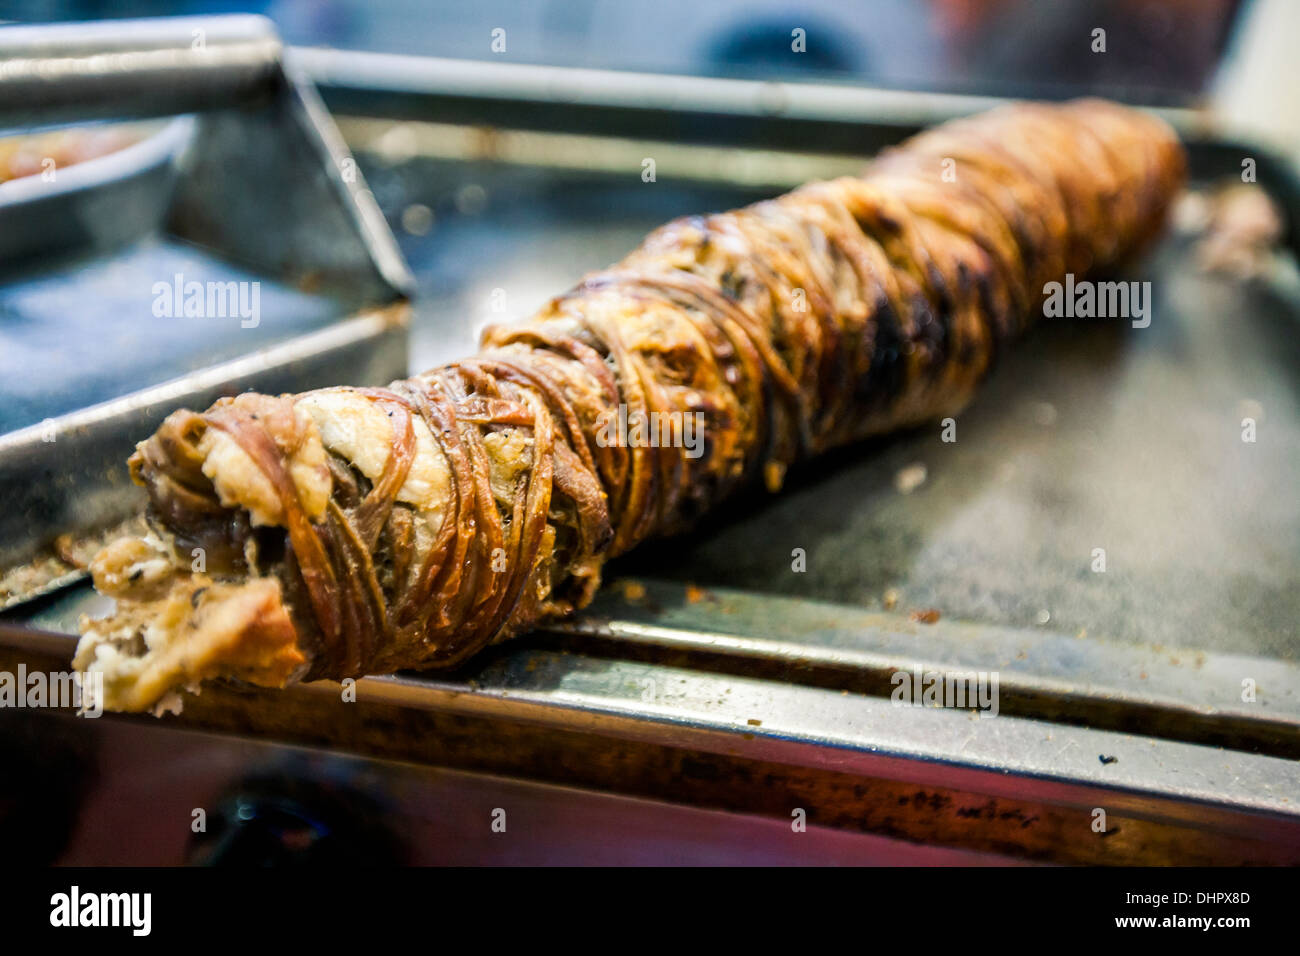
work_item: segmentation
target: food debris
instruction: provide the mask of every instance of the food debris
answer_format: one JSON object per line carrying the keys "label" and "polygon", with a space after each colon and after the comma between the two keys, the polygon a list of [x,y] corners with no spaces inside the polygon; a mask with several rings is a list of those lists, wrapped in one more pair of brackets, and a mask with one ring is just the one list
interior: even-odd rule
{"label": "food debris", "polygon": [[1219,190],[1209,198],[1211,205],[1209,223],[1195,250],[1197,265],[1202,271],[1244,280],[1261,278],[1270,270],[1283,234],[1284,220],[1277,206],[1265,190],[1253,184],[1235,184]]}
{"label": "food debris", "polygon": [[927,624],[933,624],[939,621],[941,615],[939,610],[931,608],[930,609],[918,610],[912,611],[908,618],[912,621]]}
{"label": "food debris", "polygon": [[922,463],[913,463],[897,471],[894,478],[894,485],[901,494],[910,494],[926,482],[927,478],[927,467]]}
{"label": "food debris", "polygon": [[[30,561],[8,569],[0,569],[0,607],[6,606],[9,602],[35,595],[71,575],[87,570],[93,557],[109,542],[125,535],[143,536],[148,529],[142,516],[134,516],[105,530],[81,534],[64,534],[55,539],[52,547],[40,553]],[[114,472],[114,480],[120,477]]]}
{"label": "food debris", "polygon": [[882,604],[886,610],[894,610],[900,599],[900,592],[894,588],[889,588],[884,593],[882,597]]}
{"label": "food debris", "polygon": [[638,602],[644,599],[647,593],[645,586],[639,582],[634,580],[626,580],[621,583],[624,598],[631,602]]}
{"label": "food debris", "polygon": [[686,589],[686,599],[689,604],[695,604],[709,597],[709,592],[704,589],[694,585],[688,585]]}
{"label": "food debris", "polygon": [[1044,401],[1034,403],[1032,409],[1032,416],[1036,424],[1045,427],[1050,427],[1055,424],[1058,414],[1056,407],[1052,404]]}
{"label": "food debris", "polygon": [[747,724],[751,726],[758,727],[762,725],[761,720],[752,718],[747,720]]}
{"label": "food debris", "polygon": [[1176,201],[1171,212],[1172,226],[1177,232],[1188,235],[1202,234],[1210,227],[1212,215],[1212,207],[1208,196],[1202,191],[1188,190]]}
{"label": "food debris", "polygon": [[1242,418],[1250,418],[1259,423],[1265,422],[1265,412],[1262,404],[1256,400],[1250,399],[1241,399],[1237,405],[1237,417]]}

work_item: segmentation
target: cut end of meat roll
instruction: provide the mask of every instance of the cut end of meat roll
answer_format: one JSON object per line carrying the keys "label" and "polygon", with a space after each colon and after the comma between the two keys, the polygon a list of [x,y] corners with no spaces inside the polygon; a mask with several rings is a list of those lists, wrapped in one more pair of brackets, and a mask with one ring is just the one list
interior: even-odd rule
{"label": "cut end of meat roll", "polygon": [[761,480],[775,491],[789,465],[842,443],[960,412],[1000,353],[1039,311],[1045,284],[1071,273],[1080,278],[1116,267],[1156,237],[1183,178],[1184,157],[1173,131],[1147,114],[1099,101],[1058,106],[1019,104],[939,127],[879,156],[861,176],[814,183],[744,210],[682,219],[664,226],[620,264],[590,277],[519,326],[488,328],[479,355],[382,388],[336,388],[276,397],[247,393],[201,412],[177,411],[130,458],[131,475],[148,492],[151,533],[114,542],[92,564],[95,586],[118,603],[108,618],[83,621],[75,667],[103,675],[103,706],[119,710],[177,709],[183,692],[217,677],[277,688],[298,681],[455,666],[487,645],[587,605],[598,588],[602,563],[652,536],[679,532],[739,486]]}

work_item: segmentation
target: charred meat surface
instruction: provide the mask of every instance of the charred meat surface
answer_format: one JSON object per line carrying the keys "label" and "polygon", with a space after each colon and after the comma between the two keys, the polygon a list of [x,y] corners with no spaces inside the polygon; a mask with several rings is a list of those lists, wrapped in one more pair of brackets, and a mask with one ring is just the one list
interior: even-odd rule
{"label": "charred meat surface", "polygon": [[491,643],[587,605],[599,584],[602,564],[651,536],[677,532],[742,484],[762,480],[775,491],[791,463],[866,436],[955,414],[965,406],[997,357],[1039,309],[1045,283],[1113,268],[1155,238],[1184,176],[1184,156],[1173,132],[1150,115],[1093,99],[1059,106],[1019,104],[929,130],[876,159],[860,176],[815,183],[745,209],[669,222],[617,266],[590,276],[521,325],[487,329],[478,355],[381,388],[336,388],[276,397],[246,393],[199,413],[178,410],[131,457],[131,475],[149,492],[152,533],[110,545],[94,564],[95,585],[118,600],[116,615],[84,622],[76,666],[103,674],[106,707],[131,710],[177,707],[180,691],[219,676],[265,685],[455,665]]}

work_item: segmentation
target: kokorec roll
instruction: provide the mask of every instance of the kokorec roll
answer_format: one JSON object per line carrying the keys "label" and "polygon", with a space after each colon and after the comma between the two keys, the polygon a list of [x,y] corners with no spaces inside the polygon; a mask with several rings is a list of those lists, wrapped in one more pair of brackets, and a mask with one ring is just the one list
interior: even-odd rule
{"label": "kokorec roll", "polygon": [[104,705],[122,710],[170,709],[207,678],[233,678],[265,686],[459,664],[486,645],[587,605],[599,584],[602,564],[649,537],[681,530],[739,486],[761,479],[774,491],[791,463],[861,437],[953,415],[965,406],[999,354],[1040,310],[1045,283],[1112,270],[1157,235],[1184,175],[1184,156],[1173,131],[1149,115],[1098,100],[1055,106],[1019,104],[937,127],[880,156],[861,176],[818,182],[738,211],[674,220],[610,270],[594,274],[520,325],[487,329],[478,355],[381,388],[335,388],[278,397],[249,393],[220,401],[205,412],[177,411],[130,458],[131,475],[148,492],[151,534],[113,542],[92,564],[96,587],[117,599],[116,614],[84,623],[75,666],[104,676]]}

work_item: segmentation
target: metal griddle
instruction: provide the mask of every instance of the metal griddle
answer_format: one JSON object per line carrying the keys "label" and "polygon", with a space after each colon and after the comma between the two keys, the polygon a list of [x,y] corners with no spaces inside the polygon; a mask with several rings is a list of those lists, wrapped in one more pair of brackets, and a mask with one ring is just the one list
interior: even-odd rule
{"label": "metal griddle", "polygon": [[[1300,862],[1300,498],[1295,489],[1300,456],[1300,281],[1250,286],[1200,274],[1183,240],[1170,240],[1126,278],[1151,281],[1157,304],[1149,329],[1108,321],[1043,320],[991,377],[946,444],[937,426],[866,443],[793,470],[781,495],[749,494],[721,509],[689,536],[648,545],[612,565],[598,602],[577,620],[497,647],[457,675],[403,675],[359,681],[354,704],[327,682],[276,693],[215,687],[189,703],[177,724],[786,818],[802,808],[814,824],[1060,862]],[[415,368],[465,354],[483,323],[521,317],[588,271],[608,264],[671,216],[736,206],[810,178],[854,169],[850,155],[984,102],[848,95],[804,86],[781,98],[760,84],[666,80],[631,96],[627,78],[539,68],[466,66],[452,74],[429,62],[299,51],[294,59],[315,76],[341,123],[389,220],[399,229],[413,204],[432,212],[432,231],[400,239],[421,287],[411,331]],[[77,614],[102,610],[105,602],[81,588],[0,618],[4,658],[66,662]],[[891,703],[891,674],[915,669],[1000,672],[1000,717]],[[1198,118],[1180,114],[1198,184],[1237,172],[1244,148],[1193,132]],[[1300,193],[1293,168],[1252,149],[1265,187],[1290,214],[1292,247]],[[928,480],[906,496],[893,483],[900,467],[924,463]],[[1258,442],[1241,442],[1243,407],[1260,418]],[[641,183],[639,156],[658,157],[658,183]],[[507,315],[491,312],[492,289],[506,290]],[[1095,547],[1107,549],[1107,572],[1090,570]],[[791,570],[793,548],[807,552],[807,571]],[[1102,834],[1090,826],[1099,807],[1111,822]],[[938,610],[934,624],[912,620],[911,611]],[[1256,701],[1242,700],[1243,681],[1254,682]],[[823,153],[791,151],[815,141]]]}

